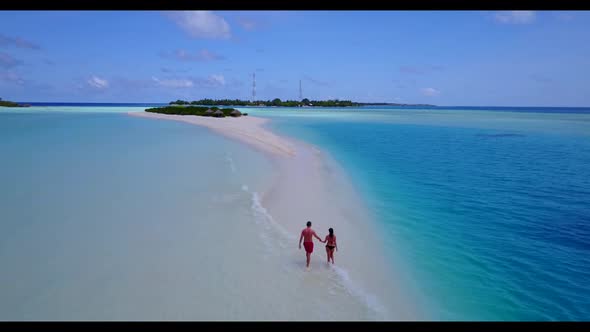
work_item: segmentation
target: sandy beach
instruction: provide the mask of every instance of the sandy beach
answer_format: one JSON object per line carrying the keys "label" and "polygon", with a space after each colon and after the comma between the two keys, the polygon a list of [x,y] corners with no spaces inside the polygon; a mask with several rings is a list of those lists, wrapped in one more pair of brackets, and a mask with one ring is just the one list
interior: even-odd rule
{"label": "sandy beach", "polygon": [[[225,136],[245,143],[249,146],[268,155],[276,166],[273,183],[267,191],[255,194],[252,201],[268,217],[269,221],[283,237],[286,246],[292,246],[285,258],[302,264],[297,270],[304,274],[305,253],[296,249],[300,231],[304,228],[307,220],[312,221],[313,227],[323,239],[329,227],[334,228],[339,240],[340,252],[336,253],[336,265],[331,267],[334,275],[351,296],[368,308],[370,319],[393,319],[408,320],[419,319],[423,314],[416,303],[412,303],[409,288],[399,271],[393,272],[385,258],[380,252],[380,240],[369,213],[344,172],[328,154],[307,143],[275,134],[265,127],[269,119],[250,116],[237,118],[213,118],[192,116],[169,115],[141,112],[129,112],[131,116],[155,119],[181,121],[205,127]],[[326,254],[323,244],[316,241],[311,268],[317,272],[318,267],[326,267]]]}
{"label": "sandy beach", "polygon": [[295,152],[293,145],[285,139],[276,135],[262,127],[268,120],[263,118],[248,116],[242,117],[238,119],[229,117],[223,118],[204,117],[196,116],[168,115],[164,114],[141,112],[129,112],[128,115],[143,117],[181,121],[206,127],[216,132],[231,138],[240,140],[262,151],[274,154],[283,157],[294,156]]}

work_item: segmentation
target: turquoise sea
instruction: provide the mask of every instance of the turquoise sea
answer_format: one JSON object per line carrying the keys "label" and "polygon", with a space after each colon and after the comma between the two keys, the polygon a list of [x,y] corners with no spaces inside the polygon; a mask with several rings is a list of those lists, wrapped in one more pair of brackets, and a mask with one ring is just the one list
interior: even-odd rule
{"label": "turquoise sea", "polygon": [[266,318],[242,305],[240,298],[251,298],[257,288],[228,288],[253,278],[242,264],[259,265],[267,250],[262,242],[255,242],[256,216],[252,208],[253,193],[263,190],[272,171],[270,162],[241,144],[210,133],[207,129],[178,122],[135,118],[122,113],[126,108],[111,108],[109,112],[89,108],[64,111],[51,110],[0,111],[0,280],[0,320],[215,320],[253,318]]}
{"label": "turquoise sea", "polygon": [[[421,293],[426,296],[432,320],[590,320],[590,109],[528,108],[398,108],[372,107],[359,109],[323,109],[243,108],[252,115],[273,118],[269,126],[278,133],[309,142],[327,152],[342,166],[366,201],[385,247],[382,254],[402,257]],[[187,124],[134,118],[118,113],[143,110],[142,105],[111,105],[73,106],[54,105],[0,110],[0,229],[0,263],[4,268],[1,277],[0,319],[65,317],[74,304],[88,297],[87,284],[99,285],[109,296],[100,299],[129,303],[119,315],[131,318],[158,312],[157,300],[166,292],[178,294],[168,307],[189,305],[192,297],[173,284],[191,285],[190,278],[161,272],[194,259],[211,271],[220,267],[205,253],[189,254],[188,241],[176,242],[156,220],[170,219],[176,231],[200,235],[186,217],[208,211],[201,219],[208,230],[221,220],[248,218],[252,198],[241,189],[246,183],[251,192],[263,187],[272,165],[263,157],[242,149],[242,145]],[[112,283],[96,266],[97,261],[116,271],[118,264],[154,259],[137,249],[129,250],[129,240],[133,249],[149,244],[155,258],[153,270],[125,270],[125,282]],[[242,270],[231,264],[224,267],[228,280],[208,280],[203,270],[191,270],[191,276],[206,283],[222,283],[236,296],[232,278]],[[216,215],[209,205],[235,204],[237,212],[224,211]],[[222,300],[202,317],[214,317],[226,302]],[[224,239],[226,246],[240,242],[239,231]],[[138,274],[150,276],[142,286],[130,283]],[[187,148],[207,152],[209,157],[183,153]],[[49,306],[51,294],[58,296],[59,306]],[[236,317],[260,317],[236,310]],[[247,233],[248,228],[236,221],[234,227]],[[116,221],[132,218],[136,222],[118,225]],[[98,317],[89,312],[80,312],[78,317]],[[184,317],[177,310],[164,317]],[[201,188],[208,188],[213,194],[204,195]],[[182,176],[191,173],[208,177]],[[60,222],[59,228],[47,220]],[[146,287],[152,291],[140,294]]]}
{"label": "turquoise sea", "polygon": [[328,151],[351,173],[354,183],[366,198],[379,225],[385,242],[406,259],[419,286],[432,304],[434,320],[588,320],[590,316],[590,223],[590,109],[526,108],[465,108],[410,109],[390,108],[319,110],[284,109],[278,110],[250,110],[251,114],[272,117],[277,131],[308,140]]}

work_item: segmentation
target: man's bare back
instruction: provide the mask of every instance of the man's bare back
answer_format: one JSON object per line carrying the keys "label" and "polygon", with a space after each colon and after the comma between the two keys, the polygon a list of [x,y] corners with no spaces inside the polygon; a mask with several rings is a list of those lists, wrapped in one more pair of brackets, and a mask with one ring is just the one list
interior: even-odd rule
{"label": "man's bare back", "polygon": [[305,228],[302,232],[303,240],[305,242],[313,242],[313,236],[314,236],[319,239],[319,235],[318,237],[314,230],[308,227],[309,228]]}

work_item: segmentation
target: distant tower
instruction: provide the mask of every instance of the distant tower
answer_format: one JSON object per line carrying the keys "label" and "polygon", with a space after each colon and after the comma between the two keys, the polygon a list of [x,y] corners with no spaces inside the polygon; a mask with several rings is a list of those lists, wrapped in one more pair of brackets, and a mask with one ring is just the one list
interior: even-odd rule
{"label": "distant tower", "polygon": [[303,99],[302,90],[301,80],[299,80],[299,100],[302,100]]}
{"label": "distant tower", "polygon": [[253,103],[255,101],[256,93],[256,86],[255,75],[255,71],[253,74],[252,91],[252,99]]}

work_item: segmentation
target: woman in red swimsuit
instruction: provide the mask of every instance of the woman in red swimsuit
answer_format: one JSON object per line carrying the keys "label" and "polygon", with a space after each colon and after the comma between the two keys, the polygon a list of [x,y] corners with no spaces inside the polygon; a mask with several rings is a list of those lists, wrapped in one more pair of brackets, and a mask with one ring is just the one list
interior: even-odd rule
{"label": "woman in red swimsuit", "polygon": [[337,246],[336,237],[334,234],[333,228],[329,228],[329,233],[325,238],[324,242],[326,243],[326,248],[328,264],[330,262],[330,258],[332,260],[332,264],[334,264],[334,250],[338,251],[337,250]]}

